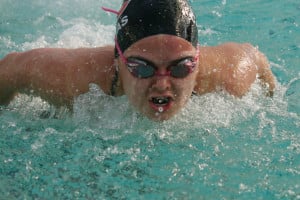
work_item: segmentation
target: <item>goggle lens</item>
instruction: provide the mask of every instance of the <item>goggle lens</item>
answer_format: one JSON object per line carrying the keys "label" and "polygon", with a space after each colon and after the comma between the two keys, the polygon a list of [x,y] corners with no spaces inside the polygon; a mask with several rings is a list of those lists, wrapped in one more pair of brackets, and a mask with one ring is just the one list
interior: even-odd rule
{"label": "goggle lens", "polygon": [[[137,59],[129,58],[128,57],[127,66],[132,75],[139,78],[147,78],[151,77],[155,75],[161,75],[163,74],[157,74],[157,69],[153,66],[143,61]],[[170,66],[167,73],[163,75],[169,75],[175,78],[184,78],[189,75],[189,73],[193,72],[194,69],[196,65],[196,62],[195,62],[190,59],[184,59],[184,60],[180,62],[176,65]]]}
{"label": "goggle lens", "polygon": [[154,67],[153,67],[142,61],[135,59],[130,59],[129,57],[128,61],[127,66],[132,75],[139,78],[148,78],[155,75],[155,71]]}

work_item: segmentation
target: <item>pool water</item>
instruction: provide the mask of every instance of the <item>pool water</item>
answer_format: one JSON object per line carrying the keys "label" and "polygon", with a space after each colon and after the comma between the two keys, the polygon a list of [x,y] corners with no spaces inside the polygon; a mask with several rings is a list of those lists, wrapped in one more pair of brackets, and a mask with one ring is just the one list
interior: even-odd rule
{"label": "pool water", "polygon": [[[259,84],[255,83],[248,94],[239,100],[225,93],[213,93],[198,97],[193,96],[184,110],[169,121],[158,123],[150,121],[135,111],[129,104],[126,97],[107,97],[96,85],[90,84],[90,92],[82,95],[75,100],[74,113],[70,113],[67,109],[57,109],[36,97],[21,95],[7,107],[0,108],[0,199],[246,199],[300,199],[300,73],[299,69],[300,59],[300,3],[296,0],[277,1],[265,0],[225,1],[206,1],[192,0],[191,3],[197,16],[199,31],[199,38],[202,45],[215,45],[228,41],[249,42],[256,46],[268,56],[277,81],[276,91],[273,98],[264,97]],[[50,2],[43,0],[0,0],[0,58],[12,51],[21,51],[41,47],[95,47],[113,43],[115,16],[101,11],[100,6],[118,9],[121,0],[54,0]]]}

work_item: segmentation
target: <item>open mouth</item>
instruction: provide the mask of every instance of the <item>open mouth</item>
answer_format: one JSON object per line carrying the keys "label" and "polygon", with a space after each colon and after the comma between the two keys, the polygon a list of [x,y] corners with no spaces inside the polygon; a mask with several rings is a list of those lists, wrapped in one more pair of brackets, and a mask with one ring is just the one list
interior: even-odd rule
{"label": "open mouth", "polygon": [[153,97],[152,100],[153,104],[160,106],[163,106],[169,103],[171,99],[170,97]]}
{"label": "open mouth", "polygon": [[164,96],[161,96],[157,97],[152,97],[150,100],[151,107],[155,110],[161,112],[165,111],[170,108],[172,100],[172,98],[170,97]]}

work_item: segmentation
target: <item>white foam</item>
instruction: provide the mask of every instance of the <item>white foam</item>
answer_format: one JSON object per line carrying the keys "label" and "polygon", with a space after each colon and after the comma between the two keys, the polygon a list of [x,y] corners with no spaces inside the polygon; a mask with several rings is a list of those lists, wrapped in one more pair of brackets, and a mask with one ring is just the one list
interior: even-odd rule
{"label": "white foam", "polygon": [[[269,118],[270,115],[292,118],[298,118],[300,117],[288,111],[288,102],[285,96],[287,88],[278,84],[273,98],[266,97],[258,82],[252,85],[251,91],[245,96],[239,99],[224,92],[211,93],[200,96],[192,96],[185,108],[175,116],[169,120],[162,123],[157,123],[150,120],[140,114],[131,107],[126,96],[118,97],[114,97],[104,94],[98,86],[94,84],[90,84],[90,91],[75,98],[73,118],[75,122],[96,130],[105,128],[132,131],[136,131],[141,128],[147,135],[146,127],[151,127],[148,133],[150,136],[156,133],[159,137],[172,139],[180,138],[186,136],[188,130],[204,130],[211,132],[217,128],[234,126],[244,121],[251,119],[256,116],[259,121],[259,127],[257,127],[257,133],[262,132],[265,127],[272,126],[276,133],[276,125],[274,120]],[[56,116],[64,117],[68,115],[67,109],[63,110],[56,109],[40,98],[21,95],[10,104],[9,108],[14,109],[28,117],[35,118],[39,118],[45,114],[49,117]],[[173,135],[173,130],[176,130],[176,135]]]}
{"label": "white foam", "polygon": [[47,36],[42,36],[38,38],[32,42],[27,42],[23,43],[21,49],[23,50],[27,50],[35,48],[50,47],[72,48],[83,47],[91,47],[102,46],[110,44],[113,44],[114,32],[114,26],[110,25],[103,25],[99,23],[93,24],[84,19],[74,19],[68,22],[62,22],[60,23],[71,24],[70,28],[65,29],[60,35],[58,41],[51,43],[52,39],[45,37]]}
{"label": "white foam", "polygon": [[198,30],[198,33],[201,39],[201,36],[207,36],[208,35],[209,36],[217,33],[217,32],[210,28],[205,28],[204,30],[204,28],[200,26]]}
{"label": "white foam", "polygon": [[[205,95],[192,97],[184,109],[174,117],[167,121],[160,123],[153,122],[135,111],[128,102],[126,96],[120,97],[112,97],[104,94],[97,85],[91,85],[90,92],[82,95],[76,100],[75,107],[75,119],[80,123],[94,127],[103,128],[128,130],[136,131],[142,127],[144,134],[152,135],[156,134],[160,137],[165,138],[174,139],[186,136],[188,130],[198,129],[199,130],[206,130],[210,132],[217,128],[234,126],[244,121],[250,120],[255,116],[259,117],[260,123],[259,129],[263,130],[268,125],[276,126],[268,115],[271,114],[284,117],[292,117],[291,113],[287,111],[287,102],[284,96],[286,88],[278,85],[274,98],[266,97],[258,82],[252,85],[251,91],[246,96],[239,98],[232,96],[225,92],[210,93]],[[149,125],[151,127],[147,133],[146,128]],[[176,135],[173,135],[173,130],[176,130]]]}

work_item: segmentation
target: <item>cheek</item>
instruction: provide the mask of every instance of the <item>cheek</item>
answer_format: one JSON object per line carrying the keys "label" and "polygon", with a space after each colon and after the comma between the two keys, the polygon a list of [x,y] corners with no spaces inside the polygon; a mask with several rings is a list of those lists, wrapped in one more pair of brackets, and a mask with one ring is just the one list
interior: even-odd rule
{"label": "cheek", "polygon": [[121,83],[122,81],[122,86],[126,95],[128,96],[132,93],[133,89],[133,86],[136,84],[135,81],[131,75],[128,71],[123,65],[121,68],[120,66],[120,72],[119,70],[120,75]]}
{"label": "cheek", "polygon": [[178,95],[177,98],[177,106],[181,108],[184,107],[190,98],[194,89],[195,82],[193,78],[191,77],[188,78],[179,82],[178,83],[176,93]]}
{"label": "cheek", "polygon": [[178,87],[178,88],[181,92],[184,95],[188,95],[189,97],[194,89],[195,85],[195,77],[193,76],[188,78],[187,78],[179,82]]}
{"label": "cheek", "polygon": [[125,78],[123,82],[124,89],[125,93],[128,97],[133,96],[137,95],[136,94],[136,90],[137,82],[129,77],[125,77]]}
{"label": "cheek", "polygon": [[124,90],[125,93],[131,103],[132,104],[136,107],[139,107],[145,95],[147,88],[147,84],[142,81],[135,78],[130,74],[126,74],[123,78],[122,82]]}

